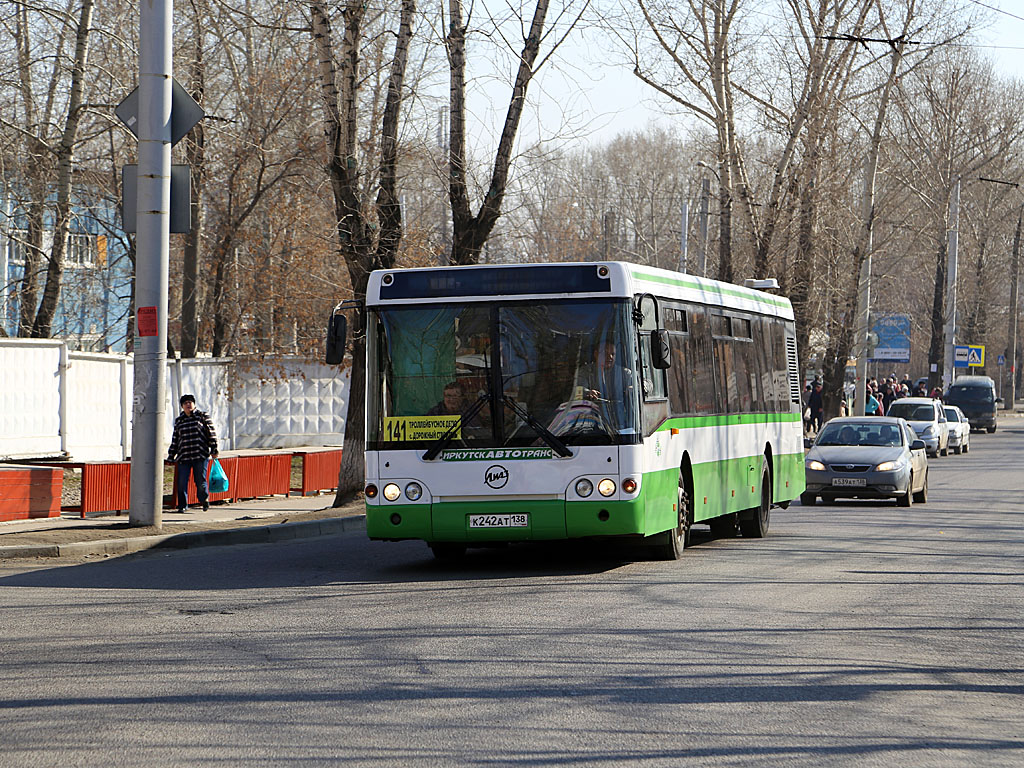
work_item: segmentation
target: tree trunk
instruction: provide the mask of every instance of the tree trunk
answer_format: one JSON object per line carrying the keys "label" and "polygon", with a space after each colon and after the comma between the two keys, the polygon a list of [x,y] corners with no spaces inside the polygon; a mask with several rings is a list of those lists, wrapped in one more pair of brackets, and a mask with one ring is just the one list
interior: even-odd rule
{"label": "tree trunk", "polygon": [[[945,289],[946,285],[947,253],[947,246],[944,238],[940,244],[936,258],[935,283],[933,294],[933,303],[931,317],[931,334],[928,359],[929,363],[928,384],[929,390],[940,385],[941,381],[944,358]],[[933,364],[937,370],[930,370]]]}
{"label": "tree trunk", "polygon": [[[200,251],[203,233],[202,199],[203,195],[203,174],[205,139],[203,121],[199,121],[185,139],[186,160],[190,168],[191,202],[190,211],[192,228],[185,238],[183,256],[181,308],[181,354],[183,358],[194,358],[198,350],[198,337],[197,298]],[[205,89],[205,73],[202,55],[202,36],[197,34],[192,65],[191,95],[197,102],[202,103]],[[196,17],[197,26],[199,21],[197,12]]]}
{"label": "tree trunk", "polygon": [[67,241],[71,216],[71,198],[74,164],[74,153],[81,114],[85,74],[89,53],[89,36],[92,26],[93,0],[83,0],[76,36],[76,42],[67,117],[58,152],[57,202],[55,215],[53,243],[47,270],[47,278],[42,299],[32,327],[32,336],[36,338],[48,338],[52,333],[52,325],[57,310],[63,274]]}
{"label": "tree trunk", "polygon": [[[358,92],[360,86],[359,67],[362,21],[367,6],[354,0],[344,9],[345,29],[341,51],[341,86],[339,90],[328,12],[324,0],[315,0],[310,4],[312,37],[319,64],[320,91],[325,112],[328,159],[326,168],[334,194],[338,248],[346,263],[355,299],[364,303],[369,274],[373,268],[392,268],[402,234],[400,201],[397,195],[397,134],[404,92],[404,78],[415,10],[415,0],[403,0],[401,16],[382,120],[379,187],[375,206],[362,197],[356,140]],[[352,364],[344,443],[334,506],[340,506],[362,491],[365,478],[365,342],[366,312],[363,304],[352,337]],[[375,213],[376,223],[369,219]]]}
{"label": "tree trunk", "polygon": [[212,292],[212,301],[214,313],[212,348],[211,353],[214,358],[219,358],[224,354],[225,346],[225,339],[227,334],[226,305],[226,277],[228,252],[218,248],[214,260],[214,280]]}
{"label": "tree trunk", "polygon": [[481,251],[501,214],[501,207],[506,190],[514,145],[524,106],[528,87],[535,73],[534,66],[539,52],[549,0],[537,0],[529,31],[519,58],[519,64],[495,158],[489,187],[476,215],[471,214],[466,181],[465,132],[465,29],[462,18],[461,0],[450,0],[450,31],[446,39],[450,68],[451,120],[450,177],[449,192],[452,206],[453,228],[451,263],[463,265],[479,263]]}
{"label": "tree trunk", "polygon": [[18,336],[23,337],[31,337],[39,300],[40,272],[43,258],[42,245],[45,210],[43,204],[45,193],[37,188],[28,207],[26,241],[24,249],[25,261],[21,284],[19,304],[19,323]]}

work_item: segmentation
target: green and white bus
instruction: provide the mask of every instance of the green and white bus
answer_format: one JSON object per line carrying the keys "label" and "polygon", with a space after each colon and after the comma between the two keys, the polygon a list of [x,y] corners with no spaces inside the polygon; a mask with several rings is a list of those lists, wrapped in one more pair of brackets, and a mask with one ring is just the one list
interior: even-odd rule
{"label": "green and white bus", "polygon": [[460,556],[468,547],[529,540],[633,537],[654,547],[661,558],[676,559],[688,543],[691,524],[706,523],[722,532],[762,538],[767,532],[771,505],[788,506],[804,489],[801,402],[792,307],[787,299],[763,291],[629,263],[601,262],[394,269],[372,272],[367,292],[366,527],[371,540],[425,540],[438,557]]}

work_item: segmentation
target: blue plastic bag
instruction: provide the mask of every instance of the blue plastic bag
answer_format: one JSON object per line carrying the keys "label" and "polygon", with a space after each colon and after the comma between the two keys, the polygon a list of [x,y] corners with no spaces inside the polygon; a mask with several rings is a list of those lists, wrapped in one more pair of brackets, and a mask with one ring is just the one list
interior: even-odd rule
{"label": "blue plastic bag", "polygon": [[210,493],[223,493],[229,490],[229,481],[218,459],[212,459],[209,469],[208,476],[208,489]]}

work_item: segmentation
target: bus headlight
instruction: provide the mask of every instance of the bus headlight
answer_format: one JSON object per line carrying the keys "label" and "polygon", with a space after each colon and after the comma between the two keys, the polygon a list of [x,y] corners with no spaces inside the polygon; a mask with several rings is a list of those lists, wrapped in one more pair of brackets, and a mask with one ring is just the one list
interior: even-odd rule
{"label": "bus headlight", "polygon": [[365,488],[364,492],[366,497],[371,499],[376,497],[378,493],[378,489],[375,484],[369,483]]}
{"label": "bus headlight", "polygon": [[591,495],[594,489],[593,483],[585,478],[578,481],[575,486],[576,493],[581,497],[587,497]]}
{"label": "bus headlight", "polygon": [[410,482],[405,488],[405,494],[408,499],[412,501],[418,500],[422,495],[422,489],[421,485],[415,482]]}
{"label": "bus headlight", "polygon": [[604,478],[598,484],[598,490],[601,495],[607,497],[615,493],[616,485],[612,479]]}
{"label": "bus headlight", "polygon": [[396,500],[400,497],[401,493],[399,486],[393,483],[389,483],[383,487],[383,495],[385,499],[392,502]]}
{"label": "bus headlight", "polygon": [[630,494],[634,493],[637,489],[637,485],[636,481],[632,478],[626,478],[622,483],[622,489],[624,493]]}

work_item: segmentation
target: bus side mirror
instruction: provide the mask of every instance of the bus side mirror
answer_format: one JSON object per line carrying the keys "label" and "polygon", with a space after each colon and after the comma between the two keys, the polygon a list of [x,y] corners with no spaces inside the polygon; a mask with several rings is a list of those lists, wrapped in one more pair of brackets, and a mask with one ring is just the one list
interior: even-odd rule
{"label": "bus side mirror", "polygon": [[655,369],[667,369],[671,367],[672,357],[668,331],[661,329],[651,331],[652,364]]}
{"label": "bus side mirror", "polygon": [[337,365],[342,363],[345,355],[347,331],[347,320],[344,314],[332,314],[329,320],[326,343],[326,364],[331,365]]}

